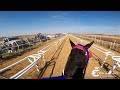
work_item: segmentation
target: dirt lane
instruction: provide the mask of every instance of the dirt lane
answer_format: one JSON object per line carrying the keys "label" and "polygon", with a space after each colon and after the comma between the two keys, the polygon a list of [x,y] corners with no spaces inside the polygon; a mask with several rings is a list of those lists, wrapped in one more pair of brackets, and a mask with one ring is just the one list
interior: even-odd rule
{"label": "dirt lane", "polygon": [[[91,46],[89,50],[94,54],[96,54],[92,56],[94,57],[90,58],[86,71],[85,78],[86,79],[111,79],[120,78],[118,76],[120,76],[120,68],[116,67],[118,68],[114,71],[117,73],[117,76],[115,75],[108,75],[107,72],[111,69],[115,62],[115,61],[112,60],[111,56],[108,56],[108,57],[106,61],[107,65],[106,63],[103,67],[100,66],[101,62],[102,64],[105,58],[105,54],[99,51],[92,47]],[[116,55],[120,56],[120,53],[110,50],[101,46],[97,44],[92,44],[95,45],[96,45],[107,50],[111,51],[112,52]],[[82,40],[82,43],[83,45],[87,44],[86,40],[80,39],[78,40],[80,41],[75,40],[73,40],[77,42],[75,43],[81,43],[80,40]],[[93,76],[92,73],[93,70],[99,70],[97,74],[94,75],[98,75],[99,73],[99,76]],[[98,58],[95,57],[98,56],[99,58],[99,61],[97,60]],[[98,69],[94,69],[97,67],[98,67]]]}
{"label": "dirt lane", "polygon": [[[41,46],[29,52],[25,53],[21,56],[17,56],[17,58],[14,58],[5,62],[1,63],[0,68],[1,69],[16,62],[22,59],[27,56],[34,54],[35,54],[40,50],[45,47],[55,42],[56,41],[57,41],[61,38],[63,37],[59,37],[57,38],[56,38],[52,40],[46,42]],[[19,64],[14,67],[10,70],[5,72],[5,73],[1,73],[0,76],[2,74],[2,76],[7,77],[7,78],[11,76],[12,75],[13,75],[19,71],[20,70],[27,66],[27,65],[31,63],[27,61],[25,61],[25,62],[20,64],[19,66]]]}
{"label": "dirt lane", "polygon": [[[65,43],[63,48],[61,52],[59,57],[58,57],[56,65],[54,71],[53,76],[57,76],[60,75],[58,76],[62,75],[63,69],[64,69],[68,59],[70,53],[72,48],[71,48],[69,40],[70,36],[68,36]],[[56,74],[56,72],[57,72],[57,73]]]}
{"label": "dirt lane", "polygon": [[[58,52],[55,52],[56,48],[51,49],[50,51],[46,52],[45,56],[45,60],[47,61],[51,61],[49,60],[53,59],[52,62],[48,63],[48,65],[46,69],[44,69],[42,74],[36,70],[36,67],[34,67],[28,72],[21,77],[21,79],[27,79],[36,78],[41,75],[42,77],[59,76],[62,74],[63,69],[64,69],[70,53],[71,52],[71,48],[69,40],[69,38],[76,44],[80,43],[82,44],[84,45],[88,43],[84,40],[82,40],[82,43],[81,42],[80,40],[76,40],[76,39],[69,35],[68,36],[66,39],[64,44],[62,45],[61,46],[57,51]],[[109,64],[105,64],[104,68],[101,68],[100,66],[100,62],[103,62],[105,57],[105,56],[106,55],[101,52],[92,47],[91,46],[89,50],[93,52],[95,55],[94,54],[92,58],[90,58],[88,65],[86,69],[85,79],[113,79],[116,77],[112,75],[106,75],[107,70],[106,69],[106,68],[109,69],[113,68],[110,66],[113,66],[114,62],[111,58],[112,57],[108,57],[107,62]],[[57,39],[52,41],[48,43],[47,43],[40,47],[30,52],[25,54],[26,56],[37,52],[37,51],[50,44],[51,43],[52,43],[57,40],[59,39]],[[99,72],[99,73],[96,74],[100,76],[94,76],[92,75],[92,71],[96,69],[95,68],[100,71]],[[116,71],[117,73],[118,71],[118,76],[120,76],[120,70],[118,67]],[[111,51],[116,54],[114,55],[119,55],[120,57],[120,53],[118,53],[114,51]],[[39,65],[42,66],[44,65],[41,65],[42,61],[43,60],[39,60]],[[17,60],[13,60],[15,63],[18,59]],[[10,64],[9,62],[14,63],[11,61],[7,62]],[[23,56],[22,56],[18,58],[23,58]],[[96,45],[100,47],[102,46]],[[53,57],[54,55],[54,59]],[[4,64],[3,66],[5,66]],[[98,67],[100,68],[97,68]]]}

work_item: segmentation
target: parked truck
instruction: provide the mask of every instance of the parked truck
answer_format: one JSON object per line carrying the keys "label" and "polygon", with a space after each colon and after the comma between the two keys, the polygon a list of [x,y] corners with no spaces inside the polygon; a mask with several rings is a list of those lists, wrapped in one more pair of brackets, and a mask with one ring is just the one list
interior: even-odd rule
{"label": "parked truck", "polygon": [[3,39],[2,44],[4,46],[8,46],[12,45],[18,41],[22,40],[17,37],[7,37]]}

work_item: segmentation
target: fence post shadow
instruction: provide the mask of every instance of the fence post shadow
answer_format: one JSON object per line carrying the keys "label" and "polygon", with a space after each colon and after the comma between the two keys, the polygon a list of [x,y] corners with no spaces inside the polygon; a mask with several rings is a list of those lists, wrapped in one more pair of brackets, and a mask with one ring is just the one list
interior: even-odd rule
{"label": "fence post shadow", "polygon": [[57,59],[58,58],[63,47],[66,40],[67,39],[65,39],[55,52],[51,59],[52,60],[50,60],[46,62],[44,67],[40,69],[40,74],[39,72],[38,78],[42,78],[42,77],[44,74],[46,70],[49,66],[53,66],[49,77],[52,77],[53,73],[56,63],[55,59],[56,61]]}
{"label": "fence post shadow", "polygon": [[[105,63],[103,66],[104,70],[108,73],[110,69],[111,68],[113,67],[113,66],[106,62]],[[101,59],[96,55],[93,53],[94,56],[92,57],[96,59],[94,60],[97,60],[100,66],[101,66],[103,62],[102,59]],[[119,79],[120,79],[120,77],[116,74],[111,74],[114,78]],[[119,72],[120,72],[120,70],[116,69],[115,70]],[[109,67],[110,67],[110,68],[109,68]]]}

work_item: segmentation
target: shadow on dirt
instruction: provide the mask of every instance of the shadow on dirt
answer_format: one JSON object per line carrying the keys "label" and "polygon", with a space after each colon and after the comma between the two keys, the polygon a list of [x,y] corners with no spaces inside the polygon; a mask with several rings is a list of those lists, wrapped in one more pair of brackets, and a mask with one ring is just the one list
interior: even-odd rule
{"label": "shadow on dirt", "polygon": [[[109,72],[110,68],[114,67],[113,66],[106,62],[103,66],[104,70],[108,73]],[[99,65],[101,66],[103,64],[103,60],[101,59],[96,55],[92,52],[93,54],[93,58],[98,61]],[[120,79],[120,75],[119,77],[117,74],[111,74],[114,78],[119,79]],[[119,72],[120,72],[120,70],[116,69],[115,70]]]}
{"label": "shadow on dirt", "polygon": [[47,68],[52,67],[52,69],[49,77],[52,77],[53,73],[56,63],[56,61],[55,61],[59,56],[62,49],[66,40],[66,38],[56,51],[52,57],[51,60],[46,62],[44,67],[40,69],[40,74],[39,72],[38,78],[42,78],[42,77],[44,74]]}

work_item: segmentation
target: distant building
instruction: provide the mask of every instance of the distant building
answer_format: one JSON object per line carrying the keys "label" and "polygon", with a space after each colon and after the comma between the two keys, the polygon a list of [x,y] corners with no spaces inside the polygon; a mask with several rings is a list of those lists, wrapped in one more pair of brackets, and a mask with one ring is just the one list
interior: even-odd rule
{"label": "distant building", "polygon": [[63,33],[63,35],[66,35],[68,33]]}

